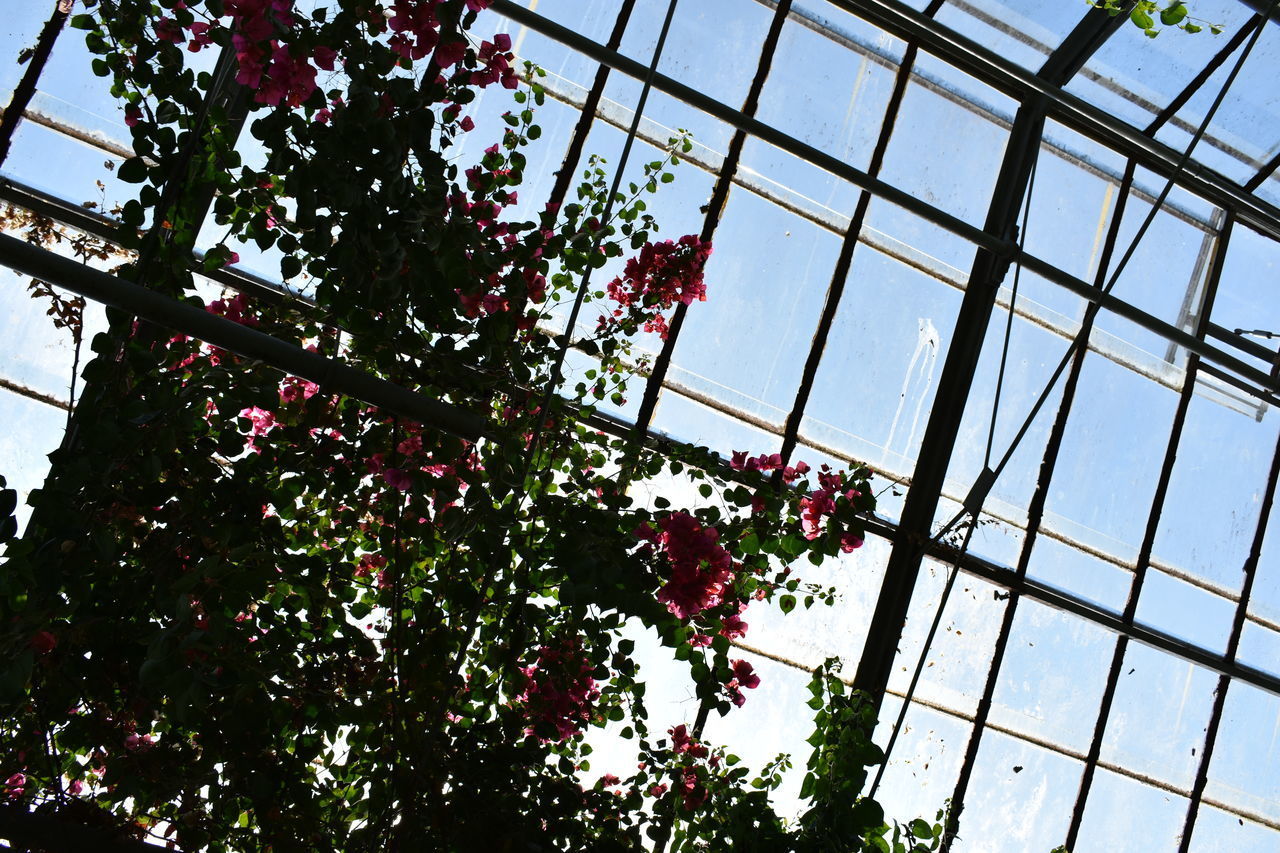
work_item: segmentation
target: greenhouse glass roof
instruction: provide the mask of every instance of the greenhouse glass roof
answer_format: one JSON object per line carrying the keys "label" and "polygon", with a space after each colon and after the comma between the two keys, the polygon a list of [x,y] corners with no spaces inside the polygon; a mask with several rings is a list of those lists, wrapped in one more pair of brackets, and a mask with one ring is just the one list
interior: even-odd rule
{"label": "greenhouse glass roof", "polygon": [[[809,670],[833,653],[845,657],[857,686],[885,693],[878,742],[895,737],[879,794],[891,814],[932,814],[948,800],[962,812],[955,850],[1267,851],[1280,848],[1280,522],[1273,512],[1280,436],[1280,172],[1280,27],[1262,2],[1194,0],[1199,34],[1167,27],[1155,38],[1082,2],[971,0],[496,0],[482,21],[511,35],[515,52],[547,70],[542,139],[532,151],[520,206],[536,211],[553,192],[565,151],[579,149],[617,163],[670,8],[675,8],[637,128],[634,174],[680,128],[693,132],[694,150],[650,207],[666,234],[700,233],[716,247],[707,270],[708,302],[682,314],[665,342],[652,335],[649,386],[611,414],[660,434],[720,451],[784,452],[812,463],[857,460],[875,471],[881,508],[866,546],[819,580],[841,589],[840,603],[755,629],[746,648],[759,670],[788,697],[751,703],[708,729],[756,766],[803,743],[781,708],[803,693]],[[0,200],[90,233],[110,233],[102,213],[133,193],[114,170],[132,151],[122,114],[74,31],[59,39],[0,170]],[[66,419],[71,351],[16,272],[3,269],[0,470],[21,493],[38,487]],[[0,101],[7,102],[25,67],[10,60],[36,40],[50,9],[30,2],[8,10],[0,31]],[[211,286],[279,287],[277,257],[248,245]],[[510,96],[495,90],[471,106],[477,124],[497,128]],[[680,719],[689,698],[671,695],[669,714]],[[585,371],[591,358],[573,352],[571,367]]]}

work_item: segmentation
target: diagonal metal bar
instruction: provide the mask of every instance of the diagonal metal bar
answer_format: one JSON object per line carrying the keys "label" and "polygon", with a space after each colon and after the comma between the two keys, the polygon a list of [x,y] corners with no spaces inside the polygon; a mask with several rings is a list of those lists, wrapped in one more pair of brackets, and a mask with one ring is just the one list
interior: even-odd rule
{"label": "diagonal metal bar", "polygon": [[[1165,455],[1152,501],[1152,505],[1122,618],[1126,625],[1133,624],[1158,529],[1191,399],[1194,393],[1199,360],[1195,354],[1189,354],[1183,389],[1175,411]],[[1102,701],[1082,775],[1065,842],[1068,849],[1075,848],[1082,822],[1084,812],[1099,758],[1103,739],[1115,696],[1129,638],[1123,635],[1118,638],[1104,689]],[[1223,267],[1234,220],[1228,218],[1218,243],[1205,287],[1205,294],[1196,333],[1199,338],[1208,332],[1208,317],[1211,313]]]}
{"label": "diagonal metal bar", "polygon": [[[637,413],[636,426],[638,433],[647,430],[651,422],[689,306],[682,303],[677,305],[669,324],[667,336],[654,363]],[[732,137],[709,202],[700,235],[702,242],[712,241],[728,198],[748,134],[746,128],[739,126]],[[791,0],[780,0],[774,11],[774,15],[762,46],[756,69],[741,110],[738,114],[748,119],[754,117],[764,85],[767,80],[783,27],[791,8]]]}
{"label": "diagonal metal bar", "polygon": [[[993,650],[990,668],[975,713],[975,720],[953,791],[947,831],[943,844],[944,851],[949,851],[959,829],[959,822],[1001,669],[1021,595],[1017,590],[1011,589]],[[1028,521],[1023,545],[1015,571],[1018,578],[1026,578],[1032,551],[1037,538],[1058,457],[1087,349],[1083,347],[1075,351],[1054,422],[1044,450],[1037,483],[1028,507]],[[1119,190],[1116,208],[1113,212],[1095,278],[1095,286],[1102,289],[1119,234],[1125,205],[1135,172],[1134,163],[1130,161]],[[1087,341],[1095,318],[1087,313],[1080,336]]]}
{"label": "diagonal metal bar", "polygon": [[[989,251],[978,250],[957,317],[910,488],[900,517],[903,536],[891,553],[854,680],[855,687],[868,693],[878,705],[888,684],[898,642],[909,606],[939,502],[946,471],[952,454],[999,287],[1009,267],[1008,261]],[[1024,104],[1016,116],[986,221],[986,231],[1011,241],[1016,228],[1017,218],[1039,146],[1045,120],[1044,103]]]}
{"label": "diagonal metal bar", "polygon": [[1260,14],[1250,19],[1233,33],[1225,44],[1166,107],[1159,112],[1143,132],[1149,136],[1154,136],[1161,127],[1175,117],[1177,113],[1194,95],[1207,80],[1252,33],[1254,29],[1262,26],[1264,19]]}
{"label": "diagonal metal bar", "polygon": [[1054,85],[1062,86],[1078,72],[1101,46],[1125,24],[1125,16],[1111,15],[1100,8],[1091,6],[1080,21],[1047,59],[1037,73],[1040,78]]}
{"label": "diagonal metal bar", "polygon": [[1244,187],[1247,191],[1254,192],[1280,167],[1280,149],[1246,184]]}
{"label": "diagonal metal bar", "polygon": [[9,103],[0,119],[0,167],[4,164],[10,150],[13,137],[27,107],[36,91],[39,78],[43,72],[57,38],[63,29],[73,5],[73,0],[57,0],[52,13],[39,34],[36,45],[28,61],[28,66],[13,92]]}
{"label": "diagonal metal bar", "polygon": [[0,234],[0,264],[170,329],[174,329],[247,358],[259,360],[284,371],[313,381],[334,393],[348,395],[473,441],[485,432],[483,418],[418,394],[388,381],[209,312],[152,289],[120,279],[11,236]]}

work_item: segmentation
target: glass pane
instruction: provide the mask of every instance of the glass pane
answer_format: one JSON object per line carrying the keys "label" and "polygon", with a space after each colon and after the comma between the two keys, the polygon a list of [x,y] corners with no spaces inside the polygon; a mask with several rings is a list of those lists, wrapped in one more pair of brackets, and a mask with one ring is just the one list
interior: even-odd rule
{"label": "glass pane", "polygon": [[1178,395],[1108,360],[1089,355],[1083,365],[1073,408],[1066,428],[1046,506],[1045,524],[1074,540],[1128,562],[1135,559],[1143,537]]}
{"label": "glass pane", "polygon": [[1235,806],[1274,822],[1280,822],[1280,697],[1236,681],[1229,685],[1221,722],[1211,762],[1205,796],[1223,804]]}
{"label": "glass pane", "polygon": [[1043,528],[1034,545],[1028,570],[1030,577],[1116,613],[1123,612],[1132,582],[1132,571],[1081,549],[1077,544],[1060,541]]}
{"label": "glass pane", "polygon": [[[1246,183],[1280,148],[1276,140],[1280,135],[1280,96],[1274,84],[1274,71],[1280,61],[1280,30],[1273,21],[1262,33],[1194,151],[1194,158],[1238,183]],[[1222,89],[1242,50],[1238,48],[1227,61],[1209,77],[1196,93],[1157,134],[1157,138],[1180,150],[1184,150]]]}
{"label": "glass pane", "polygon": [[891,547],[888,541],[876,536],[868,536],[862,548],[826,562],[820,567],[805,565],[797,568],[798,576],[803,582],[823,587],[834,586],[839,592],[834,607],[816,603],[810,608],[800,607],[785,617],[775,608],[763,604],[749,608],[744,617],[751,626],[744,643],[794,662],[809,672],[829,657],[836,656],[846,661],[857,661],[867,639],[867,630],[881,586]]}
{"label": "glass pane", "polygon": [[706,271],[708,303],[691,306],[672,360],[709,383],[722,385],[772,409],[761,409],[761,413],[782,412],[790,411],[839,248],[836,236],[749,193],[731,194]]}
{"label": "glass pane", "polygon": [[855,249],[846,287],[828,338],[802,425],[806,436],[895,475],[911,474],[928,419],[962,294],[946,284],[908,264],[864,245]]}
{"label": "glass pane", "polygon": [[[759,104],[758,118],[859,169],[866,169],[880,131],[880,120],[890,95],[903,44],[849,14],[828,8],[820,15],[802,8],[785,25]],[[744,150],[743,165],[789,186],[797,186],[789,174],[795,169],[789,159],[773,148],[756,143]],[[849,214],[857,192],[838,181],[825,191],[811,178],[796,188],[824,206]]]}
{"label": "glass pane", "polygon": [[[905,717],[903,731],[899,734],[875,798],[884,806],[887,815],[896,815],[903,819],[922,817],[931,821],[952,795],[972,724],[962,719],[913,702]],[[895,694],[885,697],[874,739],[877,744],[885,746],[901,708],[901,698]]]}
{"label": "glass pane", "polygon": [[1127,647],[1101,751],[1101,760],[1189,790],[1198,766],[1213,695],[1218,679],[1213,673],[1132,641]]}
{"label": "glass pane", "polygon": [[[915,694],[917,699],[930,701],[965,713],[974,713],[990,669],[991,656],[1005,604],[996,597],[997,587],[977,578],[960,573],[957,578],[933,641]],[[889,683],[890,692],[905,692],[921,654],[926,636],[934,618],[950,566],[927,558],[922,565]]]}
{"label": "glass pane", "polygon": [[993,699],[990,723],[1051,742],[1083,754],[1088,751],[1109,665],[1113,656],[1115,636],[1107,631],[1073,616],[1023,598],[1018,606]]}
{"label": "glass pane", "polygon": [[1075,850],[1083,851],[1104,850],[1110,853],[1172,853],[1177,850],[1188,804],[1187,798],[1139,782],[1100,767],[1094,776]]}
{"label": "glass pane", "polygon": [[986,110],[997,110],[1003,115],[1012,115],[1012,102],[922,51],[917,61],[916,72],[906,91],[885,160],[881,178],[887,182],[932,205],[978,226],[984,222],[1008,135],[1007,125],[989,119]]}
{"label": "glass pane", "polygon": [[1243,567],[1255,537],[1259,509],[1280,431],[1280,417],[1273,411],[1259,419],[1228,408],[1197,394],[1190,399],[1167,497],[1163,505],[1153,553],[1162,564],[1188,571],[1228,590],[1239,590],[1243,579]]}
{"label": "glass pane", "polygon": [[[1147,39],[1138,28],[1125,24],[1111,37],[1067,86],[1068,91],[1142,129],[1178,94],[1221,48],[1229,36],[1225,33],[1214,36],[1206,25],[1202,33],[1192,34],[1170,29],[1154,39]],[[1226,31],[1235,31],[1253,14],[1246,4],[1233,0],[1200,0],[1194,7],[1194,15],[1210,23],[1222,25]]]}
{"label": "glass pane", "polygon": [[968,788],[959,828],[959,837],[951,848],[958,853],[1020,853],[1047,851],[1060,844],[1067,830],[1083,767],[1082,762],[1012,737],[988,728],[984,733]]}

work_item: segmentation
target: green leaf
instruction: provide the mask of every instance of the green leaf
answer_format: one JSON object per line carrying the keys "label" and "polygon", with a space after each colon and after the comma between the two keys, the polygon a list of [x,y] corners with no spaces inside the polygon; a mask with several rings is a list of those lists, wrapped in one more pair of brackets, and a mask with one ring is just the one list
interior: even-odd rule
{"label": "green leaf", "polygon": [[147,180],[147,167],[145,162],[139,157],[132,157],[124,162],[117,171],[117,175],[119,179],[127,183],[141,183]]}
{"label": "green leaf", "polygon": [[1187,15],[1188,11],[1186,6],[1181,2],[1175,2],[1160,12],[1160,17],[1161,21],[1164,25],[1171,26],[1175,26],[1181,22]]}
{"label": "green leaf", "polygon": [[783,613],[790,613],[796,607],[797,601],[795,596],[790,594],[784,594],[779,599],[779,607]]}
{"label": "green leaf", "polygon": [[1139,5],[1134,8],[1130,14],[1130,19],[1136,26],[1145,31],[1151,29],[1154,25],[1154,19]]}

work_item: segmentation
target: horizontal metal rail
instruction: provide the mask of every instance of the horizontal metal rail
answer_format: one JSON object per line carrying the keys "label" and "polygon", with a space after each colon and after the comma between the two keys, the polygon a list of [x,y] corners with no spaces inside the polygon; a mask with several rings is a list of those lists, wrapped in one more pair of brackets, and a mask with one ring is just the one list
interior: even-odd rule
{"label": "horizontal metal rail", "polygon": [[[1259,389],[1280,394],[1280,380],[1178,328],[1096,288],[1040,258],[1019,250],[1015,242],[1002,240],[883,181],[871,177],[838,158],[801,141],[665,75],[654,74],[653,87],[686,102],[723,121],[869,191],[875,195],[1008,260],[1021,263],[1023,267],[1180,346],[1224,367],[1240,381],[1233,381],[1240,389],[1257,396]],[[647,74],[647,67],[508,0],[494,0],[493,8],[513,20],[576,49],[595,60],[640,80]]]}
{"label": "horizontal metal rail", "polygon": [[123,280],[14,237],[0,234],[0,264],[160,325],[317,383],[324,392],[349,396],[472,441],[484,435],[486,422],[476,415],[415,392],[337,360],[326,357],[163,294]]}

